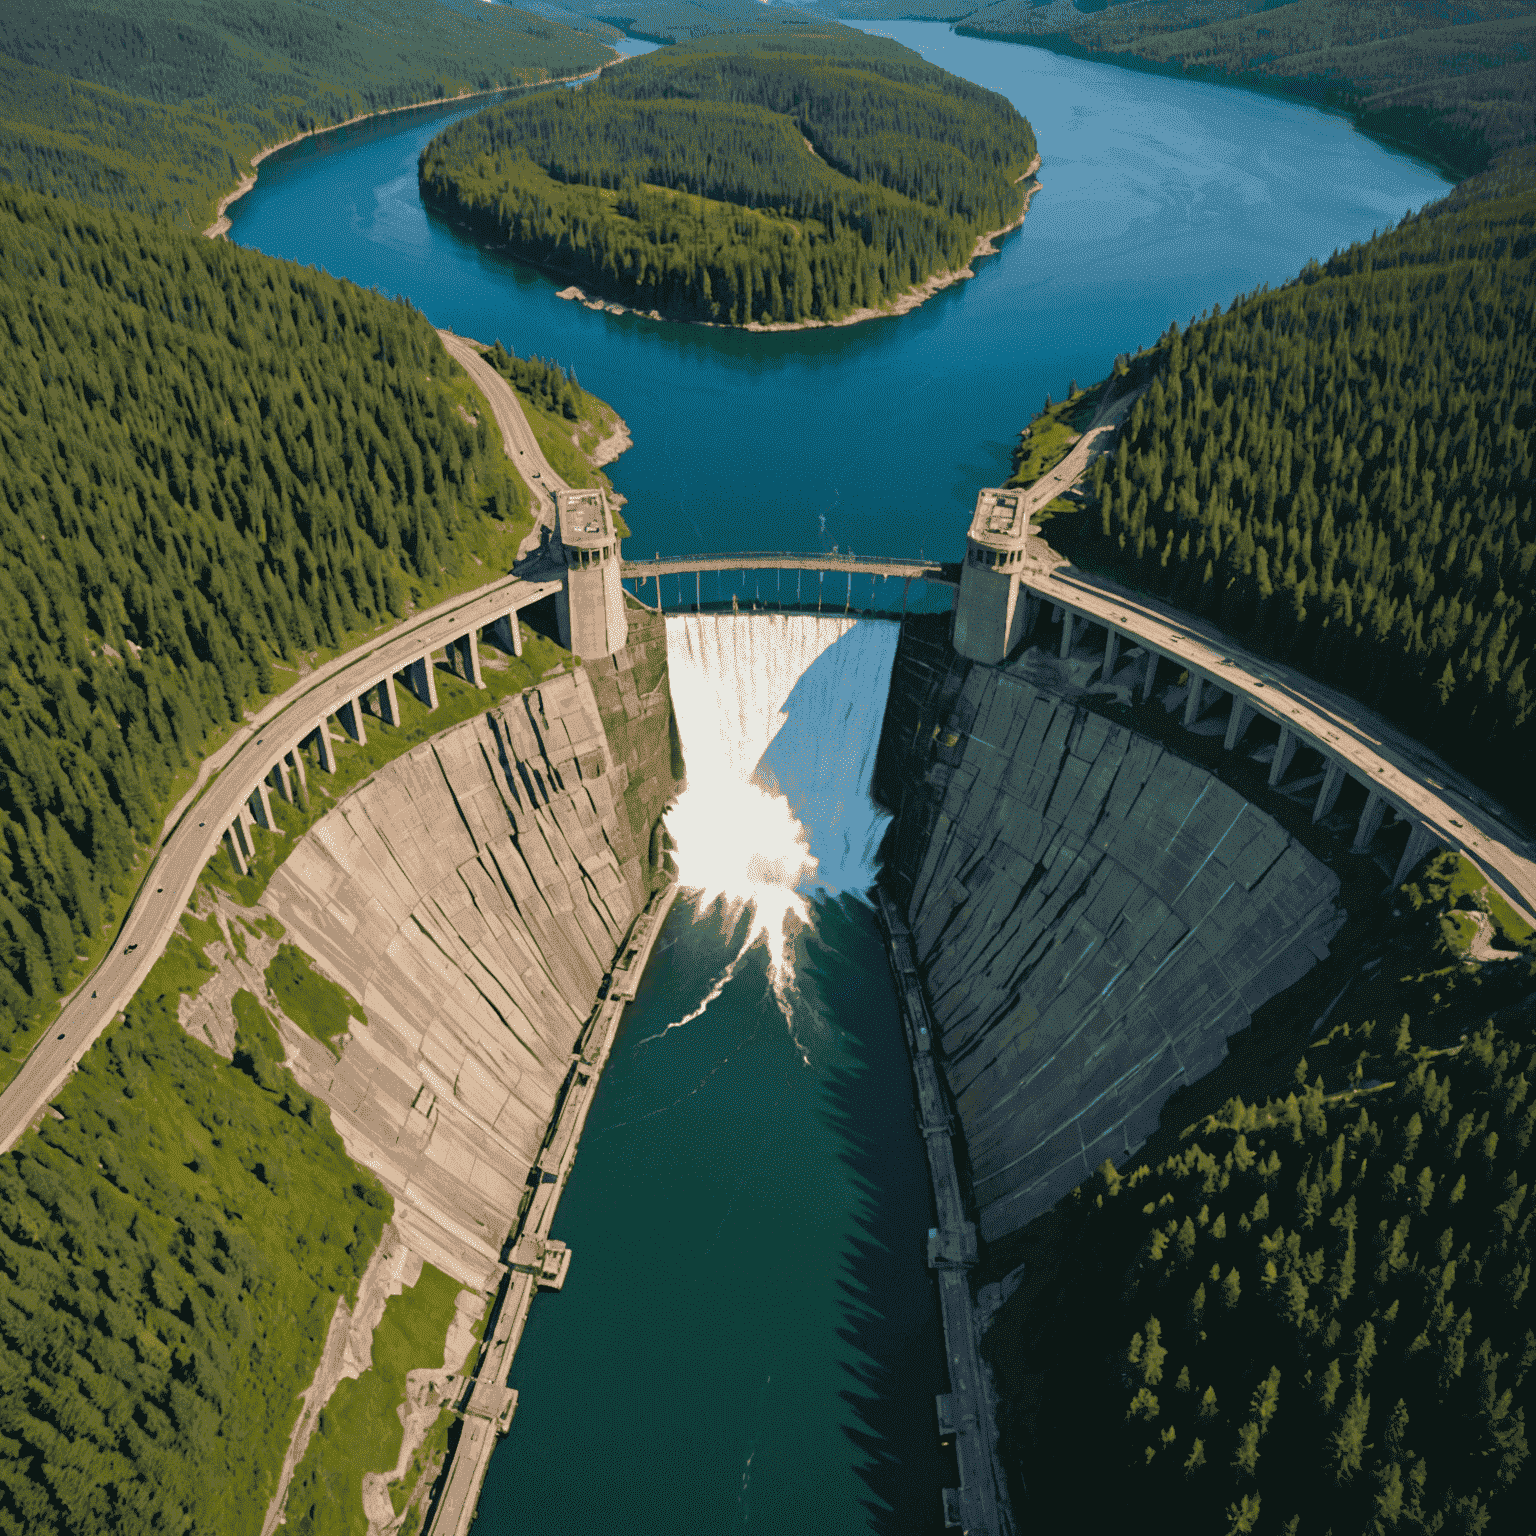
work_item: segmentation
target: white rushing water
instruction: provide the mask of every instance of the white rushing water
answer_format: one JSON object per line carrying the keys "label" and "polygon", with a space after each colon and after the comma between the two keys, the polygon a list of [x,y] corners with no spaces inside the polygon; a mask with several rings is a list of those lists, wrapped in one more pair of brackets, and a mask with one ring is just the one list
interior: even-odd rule
{"label": "white rushing water", "polygon": [[666,621],[671,690],[686,762],[687,788],[666,818],[683,886],[701,890],[700,911],[723,898],[728,914],[749,906],[754,918],[748,945],[761,936],[769,946],[774,986],[781,1003],[794,971],[786,943],[810,917],[806,897],[816,890],[863,893],[874,881],[876,852],[889,817],[870,800],[870,783],[898,636],[897,625],[884,621],[779,614],[671,616]]}

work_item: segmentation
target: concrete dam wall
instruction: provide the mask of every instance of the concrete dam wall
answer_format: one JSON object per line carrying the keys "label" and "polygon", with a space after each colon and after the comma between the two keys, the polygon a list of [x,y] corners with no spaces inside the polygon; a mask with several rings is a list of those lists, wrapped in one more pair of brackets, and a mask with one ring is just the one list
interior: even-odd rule
{"label": "concrete dam wall", "polygon": [[1150,1133],[1170,1092],[1212,1070],[1254,1010],[1327,956],[1327,941],[1343,922],[1336,876],[1234,790],[1146,738],[1073,704],[1054,664],[1031,653],[1012,667],[972,665],[910,632],[897,659],[875,790],[899,811],[888,849],[887,877],[906,913],[941,1049],[942,1068],[963,1129],[982,1236],[994,1240],[1028,1223],[1108,1157],[1119,1162]]}
{"label": "concrete dam wall", "polygon": [[302,1082],[327,1102],[350,1154],[377,1174],[396,1198],[396,1222],[412,1249],[464,1282],[489,1291],[571,1065],[572,1051],[619,945],[650,889],[649,835],[673,786],[663,626],[640,615],[629,645],[617,655],[552,680],[428,741],[381,770],[316,824],[272,878],[263,903],[285,924],[290,937],[360,1001],[369,1021],[347,1035],[339,1061],[317,1044],[294,1063]]}

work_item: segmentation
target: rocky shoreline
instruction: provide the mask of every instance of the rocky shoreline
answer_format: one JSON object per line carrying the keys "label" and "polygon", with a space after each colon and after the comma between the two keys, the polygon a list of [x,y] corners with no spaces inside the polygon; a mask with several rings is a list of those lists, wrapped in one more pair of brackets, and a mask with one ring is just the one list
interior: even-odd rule
{"label": "rocky shoreline", "polygon": [[1042,186],[1035,177],[1041,162],[1039,154],[1017,180],[1024,185],[1024,202],[1015,221],[979,236],[966,266],[935,274],[882,307],[864,307],[832,320],[812,319],[790,322],[750,322],[740,326],[665,313],[656,309],[640,309],[590,294],[574,283],[559,291],[557,297],[579,303],[592,310],[617,315],[631,314],[660,322],[764,333],[843,327],[908,313],[947,287],[976,275],[972,264],[981,257],[998,254],[998,247],[994,242],[1023,226],[1033,196]]}

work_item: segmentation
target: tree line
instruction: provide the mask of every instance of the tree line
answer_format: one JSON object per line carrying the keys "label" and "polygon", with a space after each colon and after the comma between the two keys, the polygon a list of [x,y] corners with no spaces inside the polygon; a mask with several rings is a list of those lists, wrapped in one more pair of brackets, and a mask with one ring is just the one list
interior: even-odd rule
{"label": "tree line", "polygon": [[174,774],[201,755],[210,733],[241,719],[248,702],[278,686],[273,668],[343,644],[350,633],[398,617],[455,579],[491,523],[525,505],[486,413],[472,426],[445,381],[455,371],[426,319],[408,308],[325,276],[140,221],[18,192],[0,193],[0,838],[0,1047],[12,1051],[66,980],[76,954],[100,929],[109,894],[159,827]]}
{"label": "tree line", "polygon": [[172,6],[165,0],[87,0],[59,5],[16,0],[0,11],[0,180],[102,206],[173,218],[182,227],[202,228],[221,194],[233,190],[259,146],[370,111],[590,70],[611,55],[597,38],[511,7],[468,2],[408,4],[409,35],[399,33],[400,8],[381,0],[352,0],[326,5],[266,0],[232,9],[203,0]]}
{"label": "tree line", "polygon": [[958,31],[1013,38],[1079,56],[1228,82],[1258,85],[1350,112],[1365,130],[1411,144],[1467,175],[1481,170],[1499,155],[1536,139],[1536,76],[1529,62],[1536,39],[1536,17],[1527,5],[1478,0],[1452,7],[1397,3],[1393,0],[1284,0],[1278,4],[1213,7],[1172,0],[1100,6],[1086,12],[1009,0],[995,0],[972,11]]}
{"label": "tree line", "polygon": [[482,356],[519,391],[545,410],[569,421],[580,420],[594,413],[589,398],[577,383],[574,370],[536,356],[524,359],[510,353],[498,338]]}
{"label": "tree line", "polygon": [[[1033,1298],[1016,1355],[1036,1377],[1027,1402],[1012,1386],[1009,1437],[1036,1517],[1101,1531],[1158,1524],[1172,1508],[1189,1533],[1515,1533],[1527,1530],[1531,1481],[1526,1416],[1533,1403],[1536,1338],[1529,1310],[1536,1057],[1529,957],[1502,961],[1503,976],[1481,987],[1439,938],[1432,866],[1386,956],[1407,973],[1417,1012],[1373,1017],[1352,1008],[1296,1067],[1294,1086],[1254,1103],[1235,1098],[1120,1174],[1108,1163],[1063,1206],[1048,1287]],[[1364,982],[1362,1008],[1393,990]]]}
{"label": "tree line", "polygon": [[833,38],[711,39],[630,62],[578,93],[540,95],[489,110],[451,126],[423,151],[418,172],[423,198],[433,207],[537,262],[631,303],[675,316],[736,324],[827,319],[895,298],[937,271],[963,266],[979,233],[1011,223],[1023,202],[1019,179],[1034,155],[1034,136],[1010,104],[897,51],[834,34]]}
{"label": "tree line", "polygon": [[1246,642],[1378,707],[1494,789],[1519,799],[1536,747],[1531,661],[1536,629],[1530,586],[1536,554],[1532,499],[1536,413],[1536,193],[1437,205],[1382,236],[1307,267],[1298,282],[1214,310],[1182,335],[1175,327],[1132,371],[1150,385],[1134,407],[1114,452],[1096,463],[1091,479],[1094,510],[1055,519],[1049,536],[1069,553],[1209,617]]}

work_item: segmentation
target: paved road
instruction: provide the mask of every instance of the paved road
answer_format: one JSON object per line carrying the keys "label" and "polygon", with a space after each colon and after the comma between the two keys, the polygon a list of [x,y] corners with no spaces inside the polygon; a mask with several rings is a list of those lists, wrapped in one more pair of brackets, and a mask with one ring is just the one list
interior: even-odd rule
{"label": "paved road", "polygon": [[731,552],[719,554],[622,561],[622,577],[646,583],[659,575],[664,577],[701,572],[772,569],[863,574],[957,585],[958,566],[947,568],[940,562],[928,560],[906,560],[896,557],[859,557],[852,554],[807,552]]}
{"label": "paved road", "polygon": [[[1289,667],[1246,650],[1214,626],[1154,597],[1137,593],[1108,578],[1075,568],[1040,538],[1030,538],[1023,581],[1039,597],[1074,610],[1191,667],[1221,690],[1238,694],[1264,714],[1287,725],[1308,745],[1346,761],[1355,779],[1385,796],[1399,814],[1419,821],[1446,846],[1463,851],[1528,919],[1536,923],[1536,846],[1521,833],[1507,811],[1418,742],[1357,701]],[[1133,392],[1106,404],[1074,448],[1056,469],[1029,488],[1026,505],[1034,512],[1079,479],[1093,459],[1113,446],[1114,433],[1137,395]]]}
{"label": "paved road", "polygon": [[485,361],[477,349],[480,344],[441,329],[437,332],[449,354],[464,367],[489,403],[502,433],[505,452],[532,491],[536,526],[517,551],[520,558],[539,548],[541,526],[554,527],[554,493],[570,488],[547,461],[513,389],[507,380]]}
{"label": "paved road", "polygon": [[[158,852],[108,954],[65,1002],[56,1021],[0,1096],[0,1150],[9,1149],[55,1095],[88,1048],[130,1000],[165,947],[201,873],[239,809],[277,760],[349,699],[428,652],[553,592],[559,583],[505,576],[471,593],[448,600],[313,671],[271,701],[200,767],[199,780],[168,817]],[[457,337],[447,349],[463,363],[492,406],[513,463],[518,433],[527,434],[522,451],[558,489],[564,486],[546,464],[510,387]]]}

